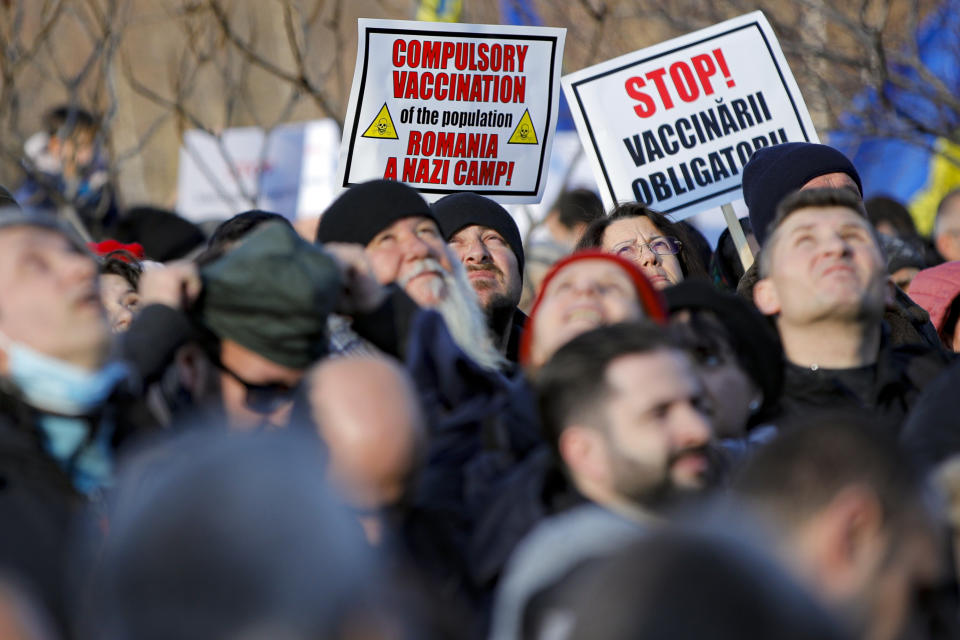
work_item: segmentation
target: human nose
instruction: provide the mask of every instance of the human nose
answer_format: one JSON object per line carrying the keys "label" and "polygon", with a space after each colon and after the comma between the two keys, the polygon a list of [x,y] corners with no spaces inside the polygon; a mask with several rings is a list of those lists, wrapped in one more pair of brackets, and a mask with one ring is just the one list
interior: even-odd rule
{"label": "human nose", "polygon": [[595,280],[586,278],[573,281],[571,289],[573,294],[578,297],[585,296],[597,296],[600,292],[600,285]]}
{"label": "human nose", "polygon": [[697,447],[705,445],[709,442],[713,432],[712,421],[700,408],[691,403],[686,406],[686,410],[675,425],[674,436],[678,449]]}
{"label": "human nose", "polygon": [[404,255],[409,260],[418,260],[433,256],[432,249],[428,243],[422,238],[414,234],[410,234],[406,239],[404,246]]}
{"label": "human nose", "polygon": [[62,262],[64,266],[64,272],[68,279],[75,281],[85,280],[94,278],[97,273],[97,267],[96,263],[91,257],[78,253],[67,253]]}
{"label": "human nose", "polygon": [[492,256],[484,243],[478,238],[467,243],[463,256],[464,263],[484,263],[492,261]]}
{"label": "human nose", "polygon": [[840,233],[830,233],[824,240],[821,246],[821,250],[825,253],[831,255],[847,255],[851,253],[852,249],[848,241]]}
{"label": "human nose", "polygon": [[113,323],[113,328],[114,332],[121,332],[126,330],[132,322],[133,317],[133,313],[130,309],[122,308],[115,315]]}
{"label": "human nose", "polygon": [[641,242],[637,242],[637,247],[636,252],[638,261],[641,266],[654,265],[659,264],[660,259],[658,254],[656,254],[648,243]]}

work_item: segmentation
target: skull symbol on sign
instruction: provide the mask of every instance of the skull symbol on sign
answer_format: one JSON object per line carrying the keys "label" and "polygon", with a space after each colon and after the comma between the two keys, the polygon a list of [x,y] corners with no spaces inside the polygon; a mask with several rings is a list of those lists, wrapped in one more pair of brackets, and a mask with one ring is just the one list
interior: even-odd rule
{"label": "skull symbol on sign", "polygon": [[529,127],[525,124],[521,124],[520,128],[519,129],[519,133],[521,138],[527,138],[529,134]]}
{"label": "skull symbol on sign", "polygon": [[379,134],[381,135],[385,135],[387,130],[388,126],[387,122],[385,118],[380,118],[377,123],[376,127]]}

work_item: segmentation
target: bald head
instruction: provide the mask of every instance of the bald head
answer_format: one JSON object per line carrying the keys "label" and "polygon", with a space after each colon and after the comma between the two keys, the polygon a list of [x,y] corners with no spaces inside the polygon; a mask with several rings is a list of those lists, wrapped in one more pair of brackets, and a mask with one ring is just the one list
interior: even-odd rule
{"label": "bald head", "polygon": [[358,507],[375,508],[395,503],[400,499],[415,468],[424,432],[424,420],[414,386],[408,375],[398,364],[384,358],[341,358],[324,361],[316,367],[310,377],[309,391],[312,419],[330,452],[330,473],[349,501]]}

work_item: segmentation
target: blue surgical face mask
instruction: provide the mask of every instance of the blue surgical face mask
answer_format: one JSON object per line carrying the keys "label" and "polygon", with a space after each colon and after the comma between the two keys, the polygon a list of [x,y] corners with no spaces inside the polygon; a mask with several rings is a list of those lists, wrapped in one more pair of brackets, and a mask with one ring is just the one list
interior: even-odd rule
{"label": "blue surgical face mask", "polygon": [[115,362],[93,372],[41,353],[22,343],[14,341],[0,333],[0,347],[6,351],[8,359],[9,377],[21,393],[28,404],[40,410],[68,416],[78,416],[87,415],[102,405],[116,387],[129,374],[126,365]]}

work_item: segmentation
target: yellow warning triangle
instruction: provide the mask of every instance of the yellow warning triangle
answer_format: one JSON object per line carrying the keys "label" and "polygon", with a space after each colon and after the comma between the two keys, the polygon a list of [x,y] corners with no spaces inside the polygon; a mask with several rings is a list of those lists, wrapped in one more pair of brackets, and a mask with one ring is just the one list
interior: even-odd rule
{"label": "yellow warning triangle", "polygon": [[509,144],[538,144],[536,133],[528,110],[525,110],[523,115],[508,141]]}
{"label": "yellow warning triangle", "polygon": [[362,135],[364,137],[382,139],[399,139],[386,103],[384,103],[374,120]]}

